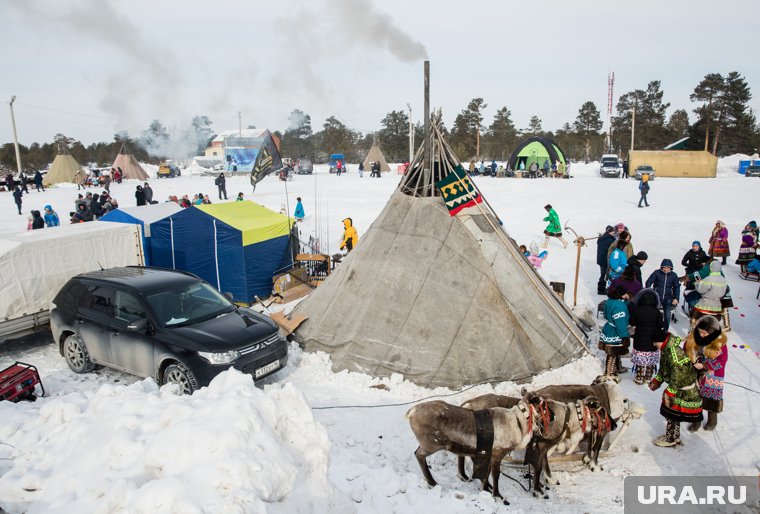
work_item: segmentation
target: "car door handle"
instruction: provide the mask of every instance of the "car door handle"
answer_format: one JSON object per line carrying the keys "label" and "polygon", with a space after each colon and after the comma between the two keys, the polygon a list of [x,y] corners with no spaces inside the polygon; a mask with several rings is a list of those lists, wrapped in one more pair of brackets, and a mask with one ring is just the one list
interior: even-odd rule
{"label": "car door handle", "polygon": [[77,318],[76,322],[80,324],[84,323],[84,320],[81,318]]}

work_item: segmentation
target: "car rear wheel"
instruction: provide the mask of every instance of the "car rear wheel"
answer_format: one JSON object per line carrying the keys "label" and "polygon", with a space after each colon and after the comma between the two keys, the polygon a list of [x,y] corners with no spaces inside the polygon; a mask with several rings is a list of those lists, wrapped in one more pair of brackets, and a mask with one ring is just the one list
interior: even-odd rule
{"label": "car rear wheel", "polygon": [[94,366],[90,359],[86,346],[82,340],[78,335],[72,334],[65,339],[64,344],[64,355],[68,365],[73,372],[81,374],[89,372],[93,370]]}
{"label": "car rear wheel", "polygon": [[163,383],[166,384],[172,383],[178,386],[180,394],[192,394],[198,387],[198,383],[196,378],[192,372],[182,363],[175,363],[170,365],[164,370],[163,377]]}

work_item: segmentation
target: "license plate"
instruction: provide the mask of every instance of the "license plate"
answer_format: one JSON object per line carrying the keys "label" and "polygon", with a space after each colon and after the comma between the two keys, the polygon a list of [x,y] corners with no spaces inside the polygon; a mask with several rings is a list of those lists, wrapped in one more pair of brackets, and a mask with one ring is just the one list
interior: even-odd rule
{"label": "license plate", "polygon": [[260,368],[256,369],[254,375],[256,379],[266,374],[279,368],[279,362],[280,361],[276,360]]}

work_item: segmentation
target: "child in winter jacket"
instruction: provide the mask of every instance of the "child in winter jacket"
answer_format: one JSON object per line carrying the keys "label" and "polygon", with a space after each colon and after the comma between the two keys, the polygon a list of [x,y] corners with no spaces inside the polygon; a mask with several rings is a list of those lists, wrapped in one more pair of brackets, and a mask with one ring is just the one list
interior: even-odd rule
{"label": "child in winter jacket", "polygon": [[599,340],[600,346],[607,355],[605,366],[605,375],[616,376],[619,356],[627,354],[630,343],[628,331],[629,315],[626,303],[627,293],[623,287],[619,286],[608,289],[608,299],[605,303],[604,314],[606,322],[602,329]]}
{"label": "child in winter jacket", "polygon": [[52,227],[60,225],[60,221],[57,213],[53,210],[52,206],[48,204],[44,206],[44,220],[47,227]]}
{"label": "child in winter jacket", "polygon": [[641,290],[635,297],[629,322],[635,329],[633,337],[633,349],[631,353],[631,361],[634,367],[635,376],[634,383],[641,385],[650,381],[659,363],[660,352],[655,346],[656,339],[664,333],[663,317],[659,307],[659,299],[654,290],[647,288]]}
{"label": "child in winter jacket", "polygon": [[619,277],[626,268],[628,259],[624,250],[627,244],[627,242],[621,238],[616,241],[615,246],[610,255],[608,266],[608,280],[610,284],[614,280]]}
{"label": "child in winter jacket", "polygon": [[722,267],[719,261],[715,260],[709,264],[710,272],[708,276],[701,279],[694,284],[695,291],[701,295],[694,307],[694,313],[692,318],[695,322],[703,316],[708,315],[714,316],[720,321],[723,308],[721,301],[727,291],[728,286],[725,278],[722,273]]}
{"label": "child in winter jacket", "polygon": [[[723,410],[723,386],[728,355],[727,336],[722,332],[720,321],[712,316],[705,316],[699,320],[693,331],[687,338],[684,346],[685,352],[699,372],[699,377],[697,383],[702,400],[703,408],[707,413],[707,422],[704,426],[705,430],[713,430],[717,425],[718,414]],[[691,431],[697,431],[700,427],[700,422],[694,422],[687,427]]]}
{"label": "child in winter jacket", "polygon": [[654,444],[663,447],[675,447],[681,443],[680,436],[680,422],[701,423],[702,419],[702,399],[696,384],[697,374],[692,362],[681,347],[681,338],[669,333],[659,341],[654,345],[661,350],[659,369],[657,374],[650,383],[649,388],[653,391],[659,388],[664,382],[668,386],[663,392],[660,410],[660,414],[666,418],[666,433],[655,440]]}
{"label": "child in winter jacket", "polygon": [[663,259],[660,269],[654,271],[646,281],[645,287],[650,287],[654,289],[658,296],[663,309],[664,317],[664,329],[667,331],[669,327],[672,307],[678,304],[680,296],[680,282],[675,272],[673,272],[673,262],[669,259]]}
{"label": "child in winter jacket", "polygon": [[549,243],[550,237],[556,237],[563,244],[563,248],[567,247],[567,241],[562,238],[562,229],[559,218],[557,213],[549,203],[544,207],[548,214],[543,220],[548,222],[548,224],[544,231],[545,237],[545,241],[543,247],[547,248]]}

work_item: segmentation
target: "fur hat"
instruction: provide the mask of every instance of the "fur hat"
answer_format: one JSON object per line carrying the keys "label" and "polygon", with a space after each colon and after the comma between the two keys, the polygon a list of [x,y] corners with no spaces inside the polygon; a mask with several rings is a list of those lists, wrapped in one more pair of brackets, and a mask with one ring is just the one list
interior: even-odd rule
{"label": "fur hat", "polygon": [[607,294],[610,299],[622,299],[625,294],[627,293],[627,289],[621,285],[612,286],[608,289]]}
{"label": "fur hat", "polygon": [[[705,316],[700,318],[694,328],[693,332],[694,340],[698,346],[706,346],[719,337],[722,331],[720,321],[713,316]],[[707,331],[708,335],[704,337],[701,336],[700,331],[701,330]]]}

